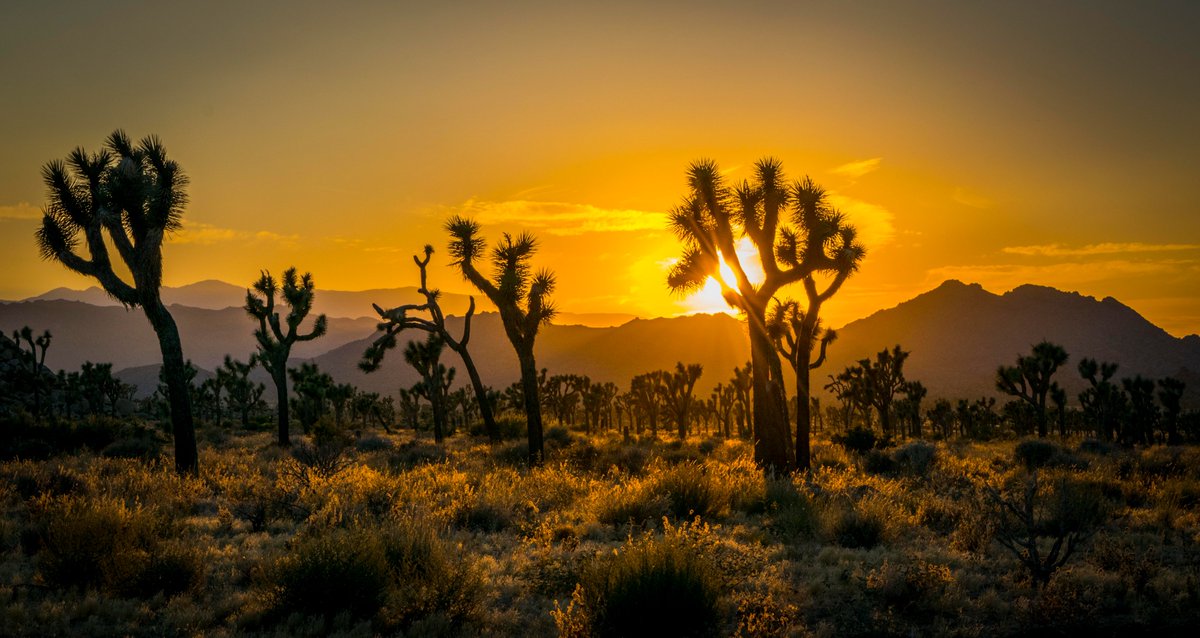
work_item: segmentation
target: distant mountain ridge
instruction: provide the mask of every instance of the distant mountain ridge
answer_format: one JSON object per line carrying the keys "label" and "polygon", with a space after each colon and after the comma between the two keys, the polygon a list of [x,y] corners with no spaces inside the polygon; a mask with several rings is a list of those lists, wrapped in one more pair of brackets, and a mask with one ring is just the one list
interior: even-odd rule
{"label": "distant mountain ridge", "polygon": [[[379,319],[371,304],[389,308],[407,304],[424,303],[424,298],[415,286],[347,291],[317,289],[314,304],[314,314],[325,314],[329,317]],[[227,308],[239,308],[244,305],[247,288],[216,280],[206,280],[176,287],[163,286],[162,297],[165,304],[185,306],[201,309],[219,310]],[[96,306],[117,306],[121,305],[100,288],[95,286],[82,290],[61,287],[21,301],[50,301],[54,300],[77,301]],[[566,325],[615,326],[633,319],[634,315],[622,313],[559,313],[554,322]],[[470,304],[470,295],[442,291],[438,302],[447,315],[464,316]],[[495,307],[483,295],[475,295],[477,311],[494,311]]]}
{"label": "distant mountain ridge", "polygon": [[[1151,377],[1178,376],[1189,382],[1185,401],[1200,408],[1200,336],[1173,337],[1113,298],[1101,299],[1029,284],[999,295],[975,285],[949,280],[933,290],[842,327],[824,366],[813,373],[814,390],[848,365],[898,343],[912,353],[905,366],[907,377],[925,383],[932,397],[969,398],[996,394],[993,378],[998,365],[1009,365],[1043,339],[1063,345],[1072,358],[1057,376],[1073,398],[1084,386],[1075,368],[1082,357],[1119,362],[1118,378],[1138,374]],[[744,324],[731,316],[720,314],[629,321],[617,326],[600,328],[577,325],[544,326],[536,345],[537,364],[555,373],[583,373],[598,381],[612,381],[626,388],[631,377],[650,370],[670,368],[678,361],[703,364],[704,373],[696,389],[704,394],[749,358]],[[0,329],[9,332],[26,324],[37,330],[50,329],[55,336],[46,362],[52,367],[75,369],[83,360],[112,361],[116,370],[154,364],[159,358],[157,343],[140,311],[68,301],[38,301],[0,304]],[[296,346],[294,359],[315,361],[336,379],[390,394],[415,382],[415,373],[404,364],[401,351],[391,352],[382,369],[368,376],[356,367],[374,332],[375,319],[333,319],[326,337]],[[253,350],[252,322],[240,308],[210,309],[173,306],[187,356],[206,370],[216,369],[227,352],[244,361]],[[500,388],[517,380],[517,363],[495,312],[475,316],[470,347],[485,383]],[[460,368],[459,383],[466,380],[455,354],[447,350],[443,362]],[[450,330],[459,335],[463,319],[450,317]],[[141,370],[133,377],[154,378]]]}

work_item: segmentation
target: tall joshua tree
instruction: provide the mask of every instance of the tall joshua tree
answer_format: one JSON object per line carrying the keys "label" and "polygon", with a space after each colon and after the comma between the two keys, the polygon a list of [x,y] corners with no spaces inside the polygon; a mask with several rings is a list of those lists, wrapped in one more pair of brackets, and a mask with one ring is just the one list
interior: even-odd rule
{"label": "tall joshua tree", "polygon": [[[257,359],[271,376],[277,391],[278,429],[278,445],[290,446],[288,393],[287,388],[287,363],[293,343],[313,340],[325,334],[327,327],[326,317],[322,314],[315,319],[310,330],[304,334],[297,333],[300,325],[311,311],[315,294],[313,278],[309,272],[298,277],[295,268],[291,267],[284,272],[281,287],[268,271],[263,271],[251,290],[247,291],[245,309],[249,315],[258,320],[259,326],[254,333],[258,344]],[[289,306],[289,312],[282,321],[276,306],[276,293],[282,293],[282,300]]]}
{"label": "tall joshua tree", "polygon": [[1047,396],[1059,386],[1050,379],[1060,367],[1068,361],[1068,353],[1061,347],[1046,340],[1033,346],[1031,355],[1018,357],[1016,366],[999,366],[996,375],[996,386],[999,391],[1018,398],[1032,406],[1035,412],[1037,420],[1038,436],[1044,438],[1048,432]]}
{"label": "tall joshua tree", "polygon": [[[447,329],[443,312],[438,302],[441,291],[429,288],[427,282],[427,268],[434,250],[432,246],[426,244],[423,258],[413,257],[420,273],[420,287],[418,291],[426,300],[424,304],[407,304],[385,311],[377,305],[372,306],[384,321],[377,328],[385,332],[367,349],[359,366],[365,373],[378,369],[387,350],[396,346],[396,334],[407,328],[412,328],[439,335],[443,343],[460,356],[472,385],[476,398],[480,415],[490,440],[498,443],[500,435],[487,395],[487,391],[467,347],[471,336],[471,321],[475,311],[475,301],[473,296],[469,297],[469,306],[464,318],[464,324],[461,339],[455,340]],[[429,318],[408,315],[410,313],[428,313]]]}
{"label": "tall joshua tree", "polygon": [[[188,180],[179,165],[168,158],[165,147],[156,136],[146,137],[135,145],[123,131],[117,130],[108,137],[105,149],[92,154],[78,147],[64,160],[54,160],[42,167],[48,201],[43,211],[42,225],[36,235],[41,257],[61,263],[70,270],[97,280],[106,293],[127,307],[140,307],[157,335],[163,359],[163,368],[168,388],[176,467],[180,473],[197,473],[198,465],[191,400],[185,377],[183,353],[177,326],[161,299],[162,267],[162,244],[167,233],[179,229],[187,198],[185,190]],[[118,274],[110,254],[110,245],[129,275]],[[85,248],[87,258],[77,251]]]}
{"label": "tall joshua tree", "polygon": [[455,370],[440,363],[440,357],[443,350],[444,342],[438,333],[431,332],[425,342],[410,341],[404,351],[405,361],[418,372],[422,380],[413,387],[418,394],[430,402],[433,418],[435,442],[441,444],[445,437],[448,408],[448,390],[453,381]]}
{"label": "tall joshua tree", "polygon": [[[781,365],[767,330],[766,315],[769,302],[781,288],[817,275],[843,277],[856,268],[866,251],[856,240],[856,230],[828,203],[824,190],[807,178],[789,186],[778,159],[768,158],[756,162],[753,179],[730,189],[714,162],[705,160],[693,163],[688,170],[689,191],[682,203],[670,212],[670,224],[684,246],[682,257],[668,274],[667,285],[676,292],[701,288],[711,276],[719,282],[726,302],[746,316],[751,347],[755,460],[767,470],[784,470],[794,465]],[[735,248],[740,235],[751,239],[764,279],[753,283]],[[720,274],[722,263],[731,271],[733,281],[727,281]]]}
{"label": "tall joshua tree", "polygon": [[703,369],[701,364],[689,364],[685,366],[682,362],[677,362],[675,370],[664,375],[664,388],[668,407],[676,421],[677,432],[681,441],[687,439],[690,414],[694,403],[693,391],[696,383],[702,374]]}
{"label": "tall joshua tree", "polygon": [[[850,273],[846,271],[837,275],[824,293],[818,293],[815,280],[810,277],[804,279],[804,286],[808,294],[809,304],[807,311],[801,308],[799,303],[790,299],[777,303],[768,317],[768,330],[777,349],[786,359],[796,375],[796,408],[795,452],[797,469],[808,470],[811,464],[811,408],[810,371],[818,368],[825,362],[828,345],[838,338],[836,332],[822,327],[818,314],[821,305],[841,284]],[[817,359],[812,361],[812,352],[819,341],[819,353]]]}
{"label": "tall joshua tree", "polygon": [[529,262],[537,248],[536,238],[526,232],[514,238],[506,232],[490,253],[492,272],[490,279],[478,270],[477,263],[484,256],[486,241],[480,235],[478,222],[459,216],[454,216],[446,222],[445,228],[451,236],[449,250],[464,278],[487,296],[498,309],[507,336],[516,353],[519,362],[527,425],[530,464],[540,464],[544,455],[543,432],[538,383],[538,372],[534,355],[534,343],[540,327],[554,316],[555,309],[549,298],[555,286],[554,274],[544,269],[534,273]]}

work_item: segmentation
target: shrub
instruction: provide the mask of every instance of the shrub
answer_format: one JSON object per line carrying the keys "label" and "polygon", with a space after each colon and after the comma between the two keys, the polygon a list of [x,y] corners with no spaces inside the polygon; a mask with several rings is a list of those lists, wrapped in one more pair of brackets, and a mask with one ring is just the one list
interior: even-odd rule
{"label": "shrub", "polygon": [[872,474],[880,475],[892,473],[896,469],[896,464],[892,457],[886,452],[880,450],[870,449],[861,458],[862,471]]}
{"label": "shrub", "polygon": [[477,614],[482,591],[478,580],[463,563],[461,557],[453,554],[444,541],[439,538],[434,528],[423,521],[407,521],[382,530],[380,537],[394,584],[387,595],[384,624],[394,627],[408,627],[421,620],[436,617],[452,625],[460,624]]}
{"label": "shrub", "polygon": [[357,619],[368,618],[377,613],[386,599],[391,578],[384,546],[376,536],[361,530],[351,531],[336,529],[318,535],[303,537],[294,545],[289,553],[278,560],[268,572],[268,583],[273,584],[272,599],[272,612],[282,618],[293,613],[331,618],[344,612]]}
{"label": "shrub", "polygon": [[1063,478],[1051,486],[1049,490],[1042,489],[1036,472],[1020,486],[1011,486],[1005,491],[989,488],[987,493],[996,521],[995,540],[1019,559],[1037,588],[1049,583],[1054,573],[1066,563],[1081,543],[1093,534],[1106,517],[1106,502],[1099,490],[1092,484]]}
{"label": "shrub", "polygon": [[181,545],[164,546],[163,541],[168,532],[155,511],[140,507],[130,507],[120,500],[102,497],[43,496],[33,504],[34,516],[33,526],[25,531],[23,540],[28,550],[36,550],[38,576],[49,585],[67,588],[102,588],[117,594],[147,597],[162,592],[169,596],[191,589],[201,581],[203,566],[194,550]]}
{"label": "shrub", "polygon": [[921,477],[927,476],[937,459],[937,448],[928,442],[917,440],[908,443],[895,449],[892,457],[900,471],[910,476]]}
{"label": "shrub", "polygon": [[1027,470],[1032,471],[1044,468],[1065,467],[1077,467],[1081,465],[1080,461],[1068,451],[1056,444],[1048,441],[1037,439],[1026,439],[1017,444],[1014,449],[1014,461],[1024,466]]}
{"label": "shrub", "polygon": [[878,442],[873,431],[859,427],[855,427],[846,432],[844,435],[834,435],[832,438],[833,442],[841,446],[848,451],[864,453],[877,447]]}
{"label": "shrub", "polygon": [[565,426],[554,426],[547,429],[543,438],[547,444],[553,444],[563,448],[570,445],[574,438],[570,431]]}
{"label": "shrub", "polygon": [[670,505],[670,511],[677,519],[689,519],[696,515],[705,519],[722,517],[728,513],[730,505],[730,495],[728,487],[718,481],[699,464],[695,462],[684,462],[677,465],[662,469],[655,483],[655,490],[666,497]]}
{"label": "shrub", "polygon": [[525,415],[512,412],[507,412],[496,417],[496,424],[502,439],[507,440],[513,440],[521,438],[525,436],[527,432],[527,423]]}
{"label": "shrub", "polygon": [[804,493],[800,492],[791,480],[768,480],[765,488],[766,526],[785,539],[810,536],[817,527],[817,516],[812,502]]}
{"label": "shrub", "polygon": [[829,525],[828,533],[832,541],[843,547],[869,549],[879,545],[885,538],[887,531],[886,513],[874,503],[861,501],[835,510]]}
{"label": "shrub", "polygon": [[355,447],[357,451],[367,453],[381,451],[390,451],[395,447],[391,440],[375,435],[369,435],[356,440]]}
{"label": "shrub", "polygon": [[576,633],[597,636],[697,636],[716,635],[721,615],[718,604],[720,590],[719,581],[712,567],[689,546],[677,539],[646,539],[640,542],[628,544],[613,556],[598,561],[586,569],[567,610],[555,613],[556,622],[564,636]]}
{"label": "shrub", "polygon": [[604,524],[611,525],[642,524],[648,521],[657,521],[670,510],[670,502],[664,495],[655,493],[639,481],[618,486],[604,495],[598,502],[597,520]]}
{"label": "shrub", "polygon": [[401,471],[413,468],[421,465],[441,463],[448,458],[446,451],[441,447],[434,444],[417,440],[411,440],[400,445],[388,456],[388,464],[393,470]]}

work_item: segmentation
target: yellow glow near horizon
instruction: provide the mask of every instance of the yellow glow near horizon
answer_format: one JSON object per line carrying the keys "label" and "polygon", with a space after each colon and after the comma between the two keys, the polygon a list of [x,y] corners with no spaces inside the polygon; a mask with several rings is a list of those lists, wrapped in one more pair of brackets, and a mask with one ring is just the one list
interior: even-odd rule
{"label": "yellow glow near horizon", "polygon": [[[717,313],[721,312],[736,316],[737,310],[729,306],[722,294],[722,281],[730,288],[737,288],[735,272],[722,257],[717,275],[708,277],[703,287],[683,301],[687,309],[685,314],[698,313]],[[750,282],[757,287],[766,278],[758,259],[757,251],[749,238],[743,237],[736,244],[737,259]]]}

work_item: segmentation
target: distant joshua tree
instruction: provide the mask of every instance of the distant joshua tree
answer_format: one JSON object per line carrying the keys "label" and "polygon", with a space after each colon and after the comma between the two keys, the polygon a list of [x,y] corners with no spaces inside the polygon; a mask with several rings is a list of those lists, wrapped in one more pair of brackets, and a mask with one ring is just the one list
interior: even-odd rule
{"label": "distant joshua tree", "polygon": [[[66,161],[56,160],[45,164],[42,174],[49,193],[40,228],[36,236],[42,257],[59,262],[74,272],[96,279],[107,293],[126,307],[141,307],[158,338],[168,390],[176,470],[181,473],[197,473],[198,461],[190,393],[184,375],[184,359],[177,326],[161,299],[162,267],[162,245],[166,234],[179,229],[187,197],[185,190],[188,180],[177,163],[168,159],[165,147],[156,136],[146,137],[135,146],[125,132],[117,130],[108,137],[105,149],[90,155],[80,147],[71,152]],[[115,270],[109,250],[113,250],[132,278],[132,284]],[[88,257],[76,252],[82,242]]]}
{"label": "distant joshua tree", "polygon": [[998,390],[1026,402],[1033,408],[1037,420],[1038,436],[1043,438],[1047,436],[1048,424],[1047,399],[1053,389],[1059,386],[1050,379],[1060,367],[1068,361],[1068,354],[1062,347],[1044,340],[1033,347],[1031,355],[1018,357],[1016,366],[999,366],[996,375],[996,386]]}
{"label": "distant joshua tree", "polygon": [[[810,443],[812,424],[810,377],[810,371],[818,368],[824,363],[828,346],[838,337],[836,331],[824,328],[818,316],[820,307],[841,285],[850,273],[850,269],[838,273],[824,292],[818,292],[815,281],[812,277],[806,277],[803,282],[809,299],[808,311],[802,309],[799,303],[790,299],[776,303],[767,319],[768,331],[779,353],[783,355],[796,375],[796,412],[795,449],[797,470],[809,470],[811,463],[811,447]],[[819,354],[814,362],[812,352],[819,342]]]}
{"label": "distant joshua tree", "polygon": [[682,362],[678,362],[674,371],[667,373],[664,377],[664,388],[667,399],[667,405],[675,420],[678,435],[681,442],[687,438],[690,414],[695,402],[693,391],[696,383],[702,374],[703,369],[701,364],[690,364],[685,366]]}
{"label": "distant joshua tree", "polygon": [[455,215],[444,226],[451,236],[449,250],[464,278],[487,296],[498,309],[506,334],[516,353],[520,367],[524,406],[527,419],[528,451],[530,464],[540,464],[544,457],[543,428],[538,383],[538,371],[534,355],[534,343],[541,325],[549,322],[556,312],[549,298],[555,286],[554,274],[545,269],[534,273],[529,263],[537,248],[537,241],[531,234],[523,233],[515,238],[506,233],[490,253],[492,275],[490,279],[479,271],[476,264],[482,258],[486,248],[486,242],[480,235],[478,222]]}
{"label": "distant joshua tree", "polygon": [[[297,277],[296,268],[290,267],[284,273],[281,287],[268,271],[263,271],[251,290],[247,291],[245,309],[250,316],[258,320],[259,326],[254,333],[258,344],[257,359],[271,376],[277,391],[278,429],[278,444],[285,447],[290,445],[288,392],[287,387],[287,363],[293,343],[313,340],[325,334],[327,327],[326,317],[322,314],[317,317],[308,333],[300,334],[296,331],[312,309],[315,285],[310,272]],[[282,300],[289,306],[289,311],[282,323],[280,315],[276,308],[276,293],[282,293]]]}
{"label": "distant joshua tree", "polygon": [[[779,358],[768,334],[766,316],[769,302],[780,289],[818,274],[844,279],[862,259],[866,251],[856,240],[856,231],[828,202],[824,190],[806,178],[789,186],[779,161],[770,157],[755,163],[754,178],[730,189],[714,161],[697,161],[688,170],[689,193],[670,215],[671,226],[685,247],[681,258],[668,274],[667,284],[672,290],[687,291],[701,288],[711,276],[719,282],[726,301],[747,316],[752,365],[754,449],[755,461],[768,470],[783,471],[795,466],[787,415],[787,401]],[[765,276],[758,285],[750,280],[734,243],[742,236],[750,238]],[[727,281],[720,275],[722,263],[732,273],[733,281]]]}
{"label": "distant joshua tree", "polygon": [[251,356],[248,363],[243,363],[226,355],[222,365],[217,372],[218,377],[225,379],[223,383],[228,395],[228,402],[231,408],[239,414],[243,429],[249,426],[249,415],[262,401],[262,396],[266,387],[261,383],[252,382],[249,378],[250,371],[258,364],[257,356]]}
{"label": "distant joshua tree", "polygon": [[1128,408],[1127,399],[1119,386],[1111,381],[1118,368],[1117,363],[1099,362],[1090,358],[1083,358],[1078,365],[1078,372],[1091,386],[1080,393],[1079,399],[1088,422],[1095,424],[1099,438],[1105,441],[1113,441],[1121,426],[1121,421]]}
{"label": "distant joshua tree", "polygon": [[[469,297],[469,306],[464,318],[464,324],[461,338],[455,340],[447,329],[444,314],[438,302],[441,291],[427,287],[427,268],[434,250],[432,246],[426,245],[424,249],[424,258],[413,257],[420,273],[420,287],[417,291],[425,297],[425,304],[408,304],[387,310],[372,305],[384,322],[377,327],[385,333],[375,340],[367,350],[359,367],[367,373],[378,369],[386,351],[396,346],[396,334],[408,328],[412,328],[438,334],[445,344],[460,356],[469,377],[478,405],[479,413],[490,440],[497,443],[500,439],[500,433],[495,421],[494,413],[487,397],[487,392],[468,349],[468,345],[471,335],[471,321],[476,309],[474,296]],[[429,318],[408,315],[414,313],[428,313]]]}
{"label": "distant joshua tree", "polygon": [[[885,349],[876,354],[875,360],[862,359],[855,365],[848,367],[836,379],[845,385],[841,391],[853,394],[857,403],[875,408],[880,420],[881,429],[884,435],[892,435],[893,431],[891,420],[893,403],[897,395],[906,392],[910,395],[917,390],[907,382],[903,373],[903,365],[910,353],[904,350],[897,344],[892,350]],[[921,385],[919,392],[924,396],[924,389]]]}
{"label": "distant joshua tree", "polygon": [[445,438],[448,413],[448,390],[455,376],[453,368],[447,369],[439,360],[445,344],[439,334],[430,332],[425,342],[409,342],[404,352],[405,361],[418,372],[422,380],[413,387],[417,394],[431,403],[435,440],[439,445]]}
{"label": "distant joshua tree", "polygon": [[41,400],[43,391],[49,382],[53,381],[54,377],[44,372],[46,353],[53,337],[49,330],[45,330],[41,336],[34,337],[32,329],[27,325],[18,330],[13,331],[13,340],[20,349],[23,340],[26,344],[29,350],[25,358],[27,379],[33,400],[33,415],[36,419],[41,417],[42,409]]}

